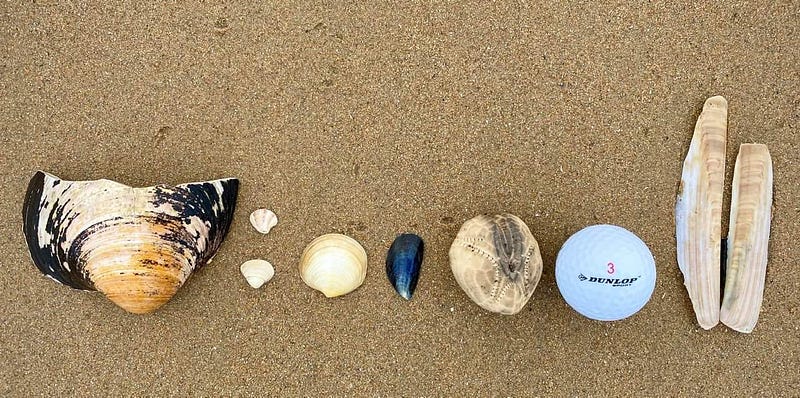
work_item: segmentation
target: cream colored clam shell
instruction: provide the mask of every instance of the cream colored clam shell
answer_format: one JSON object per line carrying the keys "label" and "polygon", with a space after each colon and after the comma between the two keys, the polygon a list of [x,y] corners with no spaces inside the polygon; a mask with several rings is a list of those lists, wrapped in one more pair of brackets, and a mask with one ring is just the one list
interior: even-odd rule
{"label": "cream colored clam shell", "polygon": [[240,270],[250,286],[257,289],[270,280],[271,280],[275,273],[274,267],[268,261],[259,259],[254,259],[245,262],[240,266]]}
{"label": "cream colored clam shell", "polygon": [[327,297],[335,297],[349,293],[359,287],[365,279],[367,267],[367,256],[363,247],[355,240],[347,236],[339,234],[327,234],[314,239],[305,249],[301,257],[299,267],[302,280],[309,286],[321,292]]}
{"label": "cream colored clam shell", "polygon": [[252,212],[249,219],[253,227],[259,232],[263,234],[268,234],[273,227],[277,225],[278,221],[278,218],[276,214],[270,210],[262,208],[263,209],[258,209]]}

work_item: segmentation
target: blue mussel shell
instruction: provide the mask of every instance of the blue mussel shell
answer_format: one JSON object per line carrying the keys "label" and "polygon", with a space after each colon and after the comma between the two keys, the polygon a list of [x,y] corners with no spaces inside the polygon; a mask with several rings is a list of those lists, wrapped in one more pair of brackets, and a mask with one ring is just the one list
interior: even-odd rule
{"label": "blue mussel shell", "polygon": [[424,246],[423,240],[418,236],[414,234],[400,234],[392,244],[387,254],[386,269],[387,275],[389,280],[399,294],[407,300],[410,300],[416,287],[423,258]]}

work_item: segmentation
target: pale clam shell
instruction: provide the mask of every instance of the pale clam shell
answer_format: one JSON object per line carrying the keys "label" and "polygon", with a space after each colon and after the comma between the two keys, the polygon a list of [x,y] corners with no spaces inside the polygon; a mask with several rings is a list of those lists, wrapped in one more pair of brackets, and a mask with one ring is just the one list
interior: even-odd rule
{"label": "pale clam shell", "polygon": [[355,240],[347,236],[339,234],[327,234],[314,239],[305,249],[301,257],[299,267],[301,278],[309,286],[321,292],[327,297],[335,297],[349,293],[359,287],[365,279],[367,267],[367,256],[363,247]]}
{"label": "pale clam shell", "polygon": [[695,127],[694,134],[683,167],[681,182],[675,209],[677,253],[677,259],[699,325],[705,329],[710,329],[719,322],[720,298],[721,223],[727,128],[727,101],[721,95],[707,99]]}
{"label": "pale clam shell", "polygon": [[275,273],[274,267],[268,261],[260,259],[253,259],[245,262],[240,266],[240,270],[250,286],[256,289],[259,288],[267,282],[272,279]]}
{"label": "pale clam shell", "polygon": [[464,292],[477,304],[486,310],[506,315],[512,315],[518,313],[530,299],[540,279],[542,270],[542,260],[537,242],[524,222],[516,216],[509,214],[493,215],[480,215],[465,222],[458,233],[449,251],[450,264],[454,277]]}
{"label": "pale clam shell", "polygon": [[262,208],[263,209],[258,209],[252,212],[249,219],[253,227],[259,232],[263,234],[268,234],[273,227],[277,225],[278,221],[278,218],[276,214],[270,210]]}
{"label": "pale clam shell", "polygon": [[740,147],[734,170],[729,231],[727,245],[726,281],[720,315],[720,320],[734,330],[745,333],[751,333],[757,322],[762,302],[767,264],[771,216],[773,175],[771,158],[767,146],[758,144],[745,144]]}
{"label": "pale clam shell", "polygon": [[170,186],[165,185],[143,188],[134,188],[108,180],[84,181],[66,181],[40,171],[30,181],[23,208],[24,232],[33,261],[42,273],[61,283],[77,289],[100,291],[117,305],[132,313],[148,313],[154,311],[170,299],[194,271],[209,262],[221,244],[230,227],[236,203],[238,179],[227,179]]}

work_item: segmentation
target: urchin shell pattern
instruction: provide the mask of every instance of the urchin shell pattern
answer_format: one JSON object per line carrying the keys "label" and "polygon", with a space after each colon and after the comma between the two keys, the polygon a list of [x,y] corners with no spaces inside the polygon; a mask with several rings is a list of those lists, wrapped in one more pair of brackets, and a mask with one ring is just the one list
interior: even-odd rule
{"label": "urchin shell pattern", "polygon": [[450,263],[455,278],[459,285],[472,300],[486,310],[507,315],[517,314],[530,299],[541,277],[542,267],[541,254],[537,242],[524,222],[519,218],[510,214],[491,215],[480,215],[465,222],[458,233],[449,251]]}

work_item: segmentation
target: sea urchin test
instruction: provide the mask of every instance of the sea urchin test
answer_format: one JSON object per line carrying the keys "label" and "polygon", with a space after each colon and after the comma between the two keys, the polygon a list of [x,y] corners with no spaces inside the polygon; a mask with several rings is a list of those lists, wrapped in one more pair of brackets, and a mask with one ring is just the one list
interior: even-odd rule
{"label": "sea urchin test", "polygon": [[636,313],[648,302],[655,287],[656,272],[654,259],[646,244],[633,233],[621,227],[610,225],[593,225],[585,228],[572,235],[563,245],[557,256],[555,271],[557,285],[565,301],[576,311],[589,318],[602,321],[613,321],[626,318]]}
{"label": "sea urchin test", "polygon": [[459,231],[449,251],[451,269],[458,284],[473,301],[485,310],[506,315],[512,315],[521,311],[531,297],[540,279],[542,271],[542,261],[538,244],[527,225],[520,218],[510,214],[480,215],[465,222]]}

